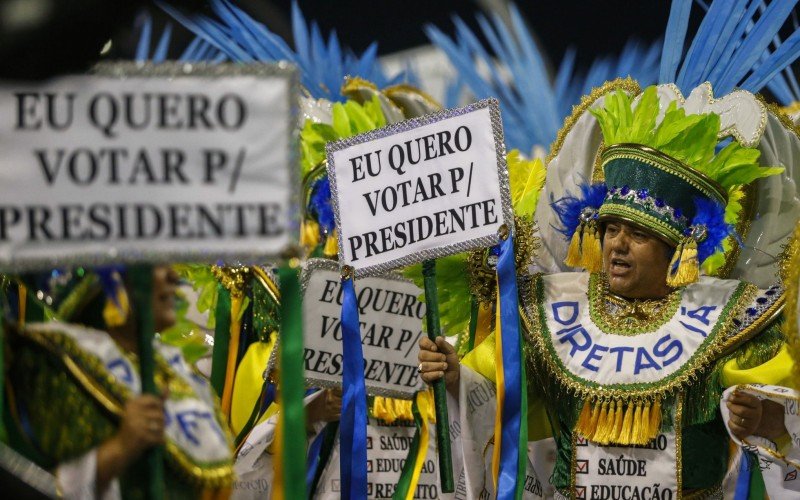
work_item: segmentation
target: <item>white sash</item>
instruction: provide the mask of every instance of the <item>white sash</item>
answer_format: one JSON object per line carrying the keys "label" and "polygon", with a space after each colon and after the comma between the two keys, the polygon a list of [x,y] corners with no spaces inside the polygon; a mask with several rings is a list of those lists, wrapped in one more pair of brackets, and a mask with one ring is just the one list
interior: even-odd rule
{"label": "white sash", "polygon": [[682,293],[680,305],[674,315],[652,331],[633,335],[622,335],[605,332],[592,320],[587,292],[589,285],[589,273],[563,273],[542,277],[543,300],[538,311],[544,318],[546,327],[543,332],[545,346],[550,355],[561,364],[561,368],[575,377],[579,383],[590,385],[642,384],[657,385],[693,365],[700,359],[699,354],[715,344],[721,331],[731,324],[734,302],[741,292],[742,285],[739,281],[701,278],[700,282],[686,287]]}

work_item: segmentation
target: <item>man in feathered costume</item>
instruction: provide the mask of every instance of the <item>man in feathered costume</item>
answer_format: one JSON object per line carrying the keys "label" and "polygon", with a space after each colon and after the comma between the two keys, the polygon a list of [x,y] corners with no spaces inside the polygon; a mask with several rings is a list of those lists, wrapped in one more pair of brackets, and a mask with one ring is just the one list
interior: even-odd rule
{"label": "man in feathered costume", "polygon": [[[663,59],[661,82],[677,82],[641,90],[633,80],[618,80],[593,91],[569,116],[548,157],[547,185],[536,214],[544,245],[537,264],[555,274],[520,277],[520,319],[526,332],[523,353],[528,379],[528,416],[544,410],[559,451],[551,481],[562,498],[722,498],[722,482],[728,468],[728,439],[719,409],[722,391],[771,359],[773,368],[761,367],[761,383],[784,383],[779,317],[783,302],[782,288],[765,284],[774,265],[760,253],[771,253],[786,240],[786,223],[793,225],[798,212],[793,185],[788,186],[800,140],[784,115],[744,89],[732,91],[735,85],[755,92],[783,63],[759,41],[770,23],[780,25],[792,6],[771,4],[752,29],[740,12],[721,17],[722,2],[713,2],[708,11],[721,22],[703,24],[678,72],[682,50],[670,54],[669,47],[682,47],[685,31],[675,27],[688,19],[691,2],[674,2]],[[502,387],[495,359],[495,340],[491,337],[459,362],[446,342],[421,340],[420,368],[427,382],[444,377],[454,401],[459,401],[467,494],[529,495],[526,477],[518,473],[515,487],[504,489],[494,445],[500,433],[490,423],[495,412],[494,404],[475,404],[476,397]],[[752,433],[773,440],[785,432],[774,406],[758,404],[760,417]],[[762,287],[729,278],[731,272],[752,280]],[[757,402],[732,399],[730,407]],[[581,267],[587,272],[558,272]]]}

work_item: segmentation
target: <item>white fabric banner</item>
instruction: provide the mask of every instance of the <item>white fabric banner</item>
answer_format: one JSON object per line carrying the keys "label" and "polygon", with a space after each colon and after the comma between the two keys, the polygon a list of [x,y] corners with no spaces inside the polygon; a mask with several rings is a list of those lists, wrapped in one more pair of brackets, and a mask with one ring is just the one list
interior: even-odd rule
{"label": "white fabric banner", "polygon": [[[365,365],[364,372],[367,390],[370,394],[408,398],[425,387],[417,371],[419,343],[422,334],[422,322],[425,315],[425,304],[417,299],[422,292],[414,283],[397,276],[360,278],[355,284]],[[303,288],[304,357],[305,377],[314,386],[341,387],[343,374],[341,310],[342,294],[338,264],[334,261],[323,259],[311,259],[306,265],[301,279]]]}
{"label": "white fabric banner", "polygon": [[125,261],[247,259],[278,255],[289,247],[297,231],[293,155],[293,136],[296,126],[297,92],[293,68],[267,65],[202,67],[171,64],[139,67],[125,64],[100,67],[94,75],[69,76],[43,83],[3,82],[0,86],[0,220],[0,266],[21,268],[73,263],[88,264]]}
{"label": "white fabric banner", "polygon": [[486,100],[466,107],[450,110],[395,124],[388,127],[327,145],[327,160],[339,235],[339,262],[356,268],[356,276],[372,274],[423,260],[465,251],[470,248],[490,246],[498,241],[498,230],[505,223],[510,230],[513,225],[501,125],[496,100]]}
{"label": "white fabric banner", "polygon": [[561,273],[544,277],[544,312],[550,337],[545,340],[565,368],[582,379],[599,384],[624,384],[634,380],[638,383],[653,383],[664,379],[686,366],[700,348],[709,344],[713,327],[721,318],[727,304],[739,285],[738,281],[701,277],[699,282],[686,287],[682,294],[681,302],[674,315],[653,331],[632,336],[605,332],[593,322],[587,297],[589,273]]}

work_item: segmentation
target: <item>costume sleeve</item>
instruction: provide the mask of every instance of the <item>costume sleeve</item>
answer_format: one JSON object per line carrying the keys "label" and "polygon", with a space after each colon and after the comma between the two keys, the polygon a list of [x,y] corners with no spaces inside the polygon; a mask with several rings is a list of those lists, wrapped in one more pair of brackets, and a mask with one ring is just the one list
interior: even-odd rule
{"label": "costume sleeve", "polygon": [[[799,413],[800,392],[785,387],[755,384],[746,384],[728,388],[723,394],[720,406],[722,417],[731,439],[746,450],[758,456],[758,464],[761,469],[765,485],[770,498],[784,498],[795,497],[800,491],[800,479],[797,474],[800,469],[800,417]],[[730,414],[725,401],[736,390],[743,391],[762,399],[768,399],[784,406],[784,423],[788,432],[788,436],[775,442],[759,436],[752,435],[740,440],[734,436],[729,427]]]}
{"label": "costume sleeve", "polygon": [[792,361],[787,350],[781,330],[781,322],[775,322],[763,332],[738,349],[723,365],[721,381],[724,388],[744,384],[765,384],[792,387],[794,383],[791,376],[792,366]]}
{"label": "costume sleeve", "polygon": [[12,377],[16,396],[19,401],[20,416],[25,422],[28,435],[36,448],[47,458],[58,464],[80,457],[106,440],[115,432],[115,425],[111,419],[53,356],[30,346],[15,351],[15,367]]}
{"label": "costume sleeve", "polygon": [[[97,449],[95,448],[79,457],[59,464],[56,470],[56,476],[60,492],[65,500],[78,500],[88,498],[95,498],[94,488],[96,483],[97,457]],[[116,500],[121,499],[121,492],[118,479],[114,479],[98,499],[101,500]]]}

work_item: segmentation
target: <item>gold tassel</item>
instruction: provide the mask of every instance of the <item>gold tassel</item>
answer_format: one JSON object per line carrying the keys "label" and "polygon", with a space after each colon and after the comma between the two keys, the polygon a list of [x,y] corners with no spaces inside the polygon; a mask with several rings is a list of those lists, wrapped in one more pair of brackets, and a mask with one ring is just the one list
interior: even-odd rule
{"label": "gold tassel", "polygon": [[601,406],[600,402],[595,402],[592,408],[591,418],[590,425],[591,432],[591,436],[585,436],[588,438],[593,438],[596,433],[600,414],[601,410]]}
{"label": "gold tassel", "polygon": [[634,424],[634,407],[637,405],[633,402],[629,402],[624,413],[624,418],[621,424],[620,430],[615,443],[627,445],[633,444],[631,443]]}
{"label": "gold tassel", "polygon": [[120,284],[116,288],[116,302],[111,298],[106,298],[105,304],[102,313],[104,321],[107,327],[117,327],[122,325],[126,322],[130,309],[128,296],[124,286]]}
{"label": "gold tassel", "polygon": [[300,242],[301,246],[310,249],[314,248],[320,243],[319,228],[318,223],[312,220],[304,220],[301,227]]}
{"label": "gold tassel", "polygon": [[596,221],[590,221],[587,225],[583,232],[583,236],[581,246],[581,266],[591,273],[600,272],[602,269],[602,251],[600,237]]}
{"label": "gold tassel", "polygon": [[667,279],[667,285],[673,288],[685,286],[695,282],[699,279],[699,264],[697,256],[697,243],[694,238],[688,237],[682,241],[676,249],[670,264]]}
{"label": "gold tassel", "polygon": [[636,429],[636,443],[642,445],[647,444],[648,441],[650,416],[650,408],[651,404],[649,400],[647,400],[642,410],[641,416],[638,420],[639,424]]}
{"label": "gold tassel", "polygon": [[601,410],[593,439],[596,443],[604,445],[609,443],[611,434],[613,430],[614,418],[614,408],[610,406],[609,401],[603,401]]}
{"label": "gold tassel", "polygon": [[336,256],[338,253],[338,239],[337,232],[335,228],[327,238],[323,252],[325,256],[332,257]]}
{"label": "gold tassel", "polygon": [[660,431],[661,427],[661,409],[660,398],[656,398],[654,401],[650,410],[650,416],[647,436],[646,437],[648,442],[656,437]]}
{"label": "gold tassel", "polygon": [[565,260],[565,264],[571,267],[581,267],[582,263],[581,247],[582,243],[581,242],[584,230],[584,224],[582,221],[576,229],[572,236],[568,250],[567,256]]}
{"label": "gold tassel", "polygon": [[623,405],[621,400],[617,400],[615,404],[612,400],[611,407],[616,406],[613,416],[613,427],[609,435],[609,439],[608,439],[610,443],[616,442],[621,431],[622,427],[624,411],[623,410]]}
{"label": "gold tassel", "polygon": [[575,430],[584,437],[591,438],[594,432],[594,428],[592,425],[593,404],[587,399],[584,404],[577,423]]}

